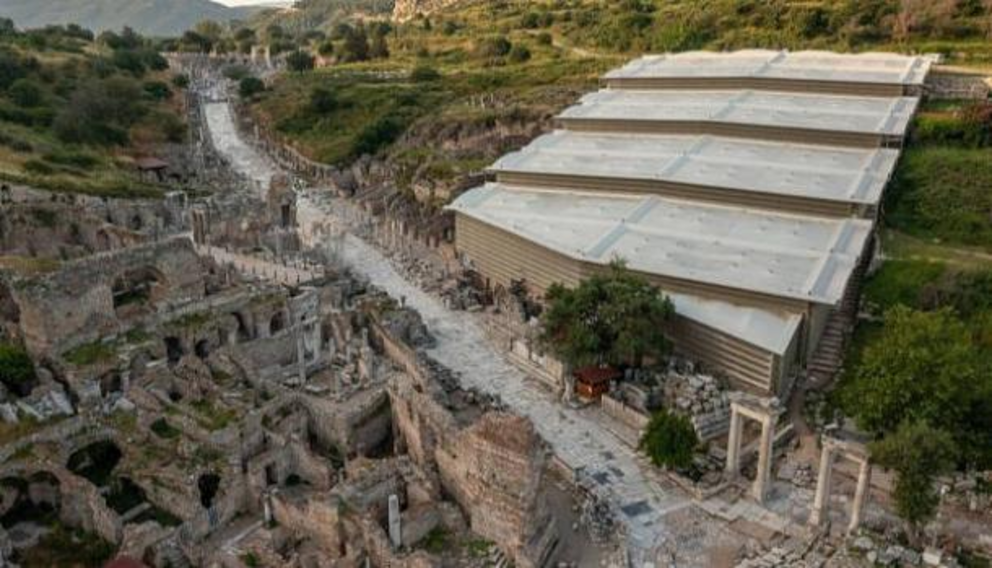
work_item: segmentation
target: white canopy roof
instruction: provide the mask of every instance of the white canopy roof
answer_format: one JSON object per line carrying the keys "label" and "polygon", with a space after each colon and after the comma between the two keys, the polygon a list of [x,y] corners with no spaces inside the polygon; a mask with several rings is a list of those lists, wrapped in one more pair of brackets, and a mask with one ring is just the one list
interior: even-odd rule
{"label": "white canopy roof", "polygon": [[559,130],[539,138],[520,151],[508,154],[491,166],[492,171],[661,181],[845,202],[877,204],[898,158],[898,151],[882,149],[847,148],[692,135],[618,134]]}
{"label": "white canopy roof", "polygon": [[463,194],[448,208],[575,259],[605,265],[615,258],[623,258],[633,270],[816,303],[835,305],[842,296],[871,230],[871,222],[855,219],[830,219],[650,196],[545,190],[491,183]]}
{"label": "white canopy roof", "polygon": [[558,116],[563,119],[580,120],[584,119],[653,122],[706,122],[839,132],[903,136],[919,101],[913,97],[867,97],[741,90],[624,90],[606,89],[584,96],[578,105],[568,108]]}
{"label": "white canopy roof", "polygon": [[843,54],[819,51],[800,51],[742,50],[734,52],[713,52],[697,51],[674,54],[650,55],[635,60],[605,75],[605,79],[682,78],[756,78],[903,85],[922,85],[933,61],[931,57],[911,56],[889,53]]}
{"label": "white canopy roof", "polygon": [[796,314],[772,311],[686,294],[666,292],[673,304],[677,314],[761,348],[776,355],[783,355],[787,350],[801,323],[801,316]]}

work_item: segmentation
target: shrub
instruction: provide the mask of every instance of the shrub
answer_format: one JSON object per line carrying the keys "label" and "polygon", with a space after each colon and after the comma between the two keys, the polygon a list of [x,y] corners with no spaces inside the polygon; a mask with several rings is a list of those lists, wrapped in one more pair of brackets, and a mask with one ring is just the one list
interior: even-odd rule
{"label": "shrub", "polygon": [[32,360],[24,348],[15,344],[3,342],[0,346],[0,380],[7,389],[21,396],[29,395],[36,383],[36,377]]}
{"label": "shrub", "polygon": [[438,80],[441,78],[441,74],[433,67],[426,65],[419,65],[411,71],[410,78],[412,82],[429,82]]}
{"label": "shrub", "polygon": [[309,105],[310,110],[317,114],[325,114],[335,111],[339,106],[339,102],[335,94],[331,91],[322,87],[316,87],[311,91]]}
{"label": "shrub", "polygon": [[177,88],[184,89],[189,86],[190,82],[188,75],[180,73],[175,75],[172,79],[172,84]]}
{"label": "shrub", "polygon": [[145,93],[154,100],[161,101],[171,98],[172,92],[168,85],[164,82],[158,81],[146,82],[143,86]]}
{"label": "shrub", "polygon": [[353,155],[358,156],[366,154],[375,154],[382,148],[393,142],[403,130],[402,124],[394,118],[389,116],[380,117],[380,118],[362,130],[357,137],[353,149]]}
{"label": "shrub", "polygon": [[553,37],[550,33],[546,32],[542,32],[537,36],[536,40],[539,45],[548,46],[553,45]]}
{"label": "shrub", "polygon": [[478,41],[475,51],[478,56],[491,59],[505,56],[509,54],[512,48],[511,42],[504,36],[491,36]]}
{"label": "shrub", "polygon": [[165,439],[173,439],[178,437],[181,433],[177,429],[167,422],[165,418],[159,418],[150,424],[150,429],[159,437]]}
{"label": "shrub", "polygon": [[91,153],[79,151],[57,151],[44,154],[43,159],[49,162],[83,169],[91,169],[99,163],[99,159]]}
{"label": "shrub", "polygon": [[509,56],[510,61],[514,63],[522,63],[531,59],[531,52],[525,45],[515,45],[511,50]]}
{"label": "shrub", "polygon": [[101,145],[120,145],[128,142],[128,131],[148,110],[142,103],[142,91],[135,81],[121,77],[112,77],[107,79],[91,81],[83,85],[74,92],[68,104],[57,115],[53,125],[56,136],[65,142]]}
{"label": "shrub", "polygon": [[685,469],[691,465],[694,453],[699,444],[699,440],[691,423],[688,418],[671,413],[663,409],[653,415],[639,443],[639,448],[644,451],[655,466],[676,469]]}
{"label": "shrub", "polygon": [[25,162],[22,167],[28,173],[39,175],[51,175],[55,173],[55,168],[51,165],[41,160],[32,159]]}
{"label": "shrub", "polygon": [[300,49],[297,49],[286,56],[286,61],[287,67],[294,72],[302,73],[313,69],[315,61],[312,55]]}
{"label": "shrub", "polygon": [[41,104],[43,95],[42,91],[38,84],[31,80],[22,78],[15,81],[11,86],[8,93],[12,101],[20,107],[29,108],[35,107]]}
{"label": "shrub", "polygon": [[239,93],[242,98],[251,98],[264,91],[265,89],[265,85],[263,81],[255,77],[246,77],[240,80],[239,89]]}

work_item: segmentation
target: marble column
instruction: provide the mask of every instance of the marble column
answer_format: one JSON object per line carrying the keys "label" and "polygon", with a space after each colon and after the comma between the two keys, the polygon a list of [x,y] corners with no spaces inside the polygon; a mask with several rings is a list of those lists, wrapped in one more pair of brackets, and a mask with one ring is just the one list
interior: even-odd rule
{"label": "marble column", "polygon": [[863,517],[863,511],[870,491],[871,471],[871,466],[868,460],[860,463],[860,466],[856,490],[852,506],[850,521],[848,528],[849,532],[854,532],[861,524]]}
{"label": "marble column", "polygon": [[813,505],[813,509],[810,518],[810,524],[814,526],[821,526],[829,517],[829,505],[830,499],[832,470],[834,459],[834,454],[833,450],[830,446],[824,445],[821,455],[816,492]]}
{"label": "marble column", "polygon": [[388,519],[389,537],[394,548],[400,548],[402,544],[402,538],[399,500],[397,494],[391,494],[388,500]]}
{"label": "marble column", "polygon": [[743,423],[742,417],[735,407],[732,407],[731,412],[730,431],[729,429],[727,454],[726,471],[731,477],[736,477],[740,472],[739,460]]}
{"label": "marble column", "polygon": [[774,426],[774,420],[771,415],[762,420],[762,427],[759,450],[757,469],[753,489],[754,498],[760,503],[764,502],[768,489],[769,482],[771,477],[771,467],[773,450]]}

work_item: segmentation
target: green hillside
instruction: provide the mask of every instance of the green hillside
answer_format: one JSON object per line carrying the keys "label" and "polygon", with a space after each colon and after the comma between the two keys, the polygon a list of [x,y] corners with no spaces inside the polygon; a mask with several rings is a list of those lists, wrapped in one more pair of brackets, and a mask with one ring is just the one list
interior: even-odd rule
{"label": "green hillside", "polygon": [[20,28],[36,28],[54,24],[76,24],[89,29],[100,31],[111,29],[119,30],[127,26],[150,36],[176,36],[203,19],[226,21],[247,16],[248,10],[230,8],[210,0],[5,0],[0,5],[0,17],[11,18]]}
{"label": "green hillside", "polygon": [[104,33],[97,41],[89,31],[74,25],[24,32],[17,31],[8,20],[0,20],[0,179],[58,190],[120,196],[151,195],[160,190],[137,179],[131,158],[153,151],[161,143],[183,141],[186,128],[167,63],[146,40],[132,31],[122,34]]}

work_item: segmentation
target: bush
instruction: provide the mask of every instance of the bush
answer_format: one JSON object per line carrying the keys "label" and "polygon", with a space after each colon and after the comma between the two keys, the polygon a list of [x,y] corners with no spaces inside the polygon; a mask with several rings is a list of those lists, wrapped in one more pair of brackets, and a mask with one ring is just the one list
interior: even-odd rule
{"label": "bush", "polygon": [[41,89],[36,82],[29,79],[22,78],[15,81],[11,86],[8,93],[11,99],[16,105],[26,108],[32,108],[40,105],[43,101],[43,94]]}
{"label": "bush", "polygon": [[9,390],[21,396],[28,396],[36,383],[36,377],[32,360],[23,347],[10,343],[2,342],[0,346],[0,382]]}
{"label": "bush", "polygon": [[246,77],[241,80],[239,86],[239,93],[242,98],[251,98],[260,93],[265,91],[265,85],[263,81],[255,77]]}
{"label": "bush", "polygon": [[146,94],[152,99],[158,101],[164,101],[172,97],[172,91],[166,83],[159,81],[151,81],[145,83],[143,87]]}
{"label": "bush", "polygon": [[27,172],[31,174],[46,176],[47,175],[51,175],[55,173],[55,168],[51,165],[43,161],[35,159],[32,159],[25,162],[22,167]]}
{"label": "bush", "polygon": [[311,91],[309,105],[311,112],[318,114],[325,114],[335,111],[339,106],[339,102],[335,94],[331,91],[322,87],[316,87]]}
{"label": "bush", "polygon": [[129,129],[146,114],[147,109],[142,103],[142,90],[136,82],[122,77],[114,77],[106,79],[87,82],[74,92],[68,104],[56,116],[54,124],[55,134],[64,142],[100,145],[122,145],[127,143]]}
{"label": "bush", "polygon": [[411,71],[410,78],[412,82],[429,82],[438,80],[441,78],[441,74],[433,67],[426,65],[419,65]]}
{"label": "bush", "polygon": [[52,163],[88,170],[99,164],[99,159],[92,154],[86,152],[76,151],[57,151],[44,154],[43,159]]}
{"label": "bush", "polygon": [[371,155],[375,154],[382,148],[393,142],[402,132],[403,128],[402,124],[391,116],[380,117],[380,118],[362,130],[357,137],[353,149],[353,153],[356,157],[367,154]]}
{"label": "bush", "polygon": [[314,57],[309,53],[299,49],[298,49],[287,55],[286,60],[287,67],[294,72],[302,73],[313,69],[315,62]]}
{"label": "bush", "polygon": [[183,89],[187,88],[191,82],[187,74],[176,74],[172,79],[172,83],[176,88]]}
{"label": "bush", "polygon": [[655,466],[676,469],[685,469],[691,465],[694,453],[699,444],[699,440],[691,423],[688,418],[673,414],[663,409],[653,415],[639,443],[639,449],[645,452]]}
{"label": "bush", "polygon": [[165,418],[159,418],[150,424],[150,429],[159,437],[163,439],[173,439],[178,437],[181,433],[177,429],[167,422]]}
{"label": "bush", "polygon": [[509,56],[510,61],[514,63],[522,63],[531,59],[531,52],[526,46],[520,45],[515,45],[511,50]]}
{"label": "bush", "polygon": [[512,48],[511,42],[504,36],[492,36],[479,40],[475,48],[476,53],[479,57],[491,59],[505,56],[509,54]]}
{"label": "bush", "polygon": [[537,36],[536,40],[539,45],[548,46],[553,45],[553,37],[550,33],[546,32],[542,32]]}

